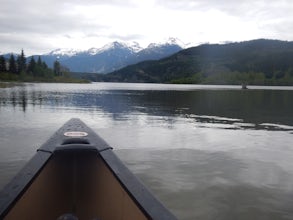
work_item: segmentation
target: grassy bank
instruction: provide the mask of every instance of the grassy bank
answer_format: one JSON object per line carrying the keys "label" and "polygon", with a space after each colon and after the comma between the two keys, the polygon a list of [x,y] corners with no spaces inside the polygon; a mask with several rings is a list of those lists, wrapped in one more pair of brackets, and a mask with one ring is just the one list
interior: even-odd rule
{"label": "grassy bank", "polygon": [[63,76],[45,77],[36,77],[28,75],[23,75],[25,74],[19,75],[8,73],[0,73],[0,82],[39,82],[58,83],[90,83],[90,81],[88,80],[75,78],[68,76]]}
{"label": "grassy bank", "polygon": [[23,83],[9,82],[0,82],[0,88],[10,88],[16,86],[21,86],[22,84]]}

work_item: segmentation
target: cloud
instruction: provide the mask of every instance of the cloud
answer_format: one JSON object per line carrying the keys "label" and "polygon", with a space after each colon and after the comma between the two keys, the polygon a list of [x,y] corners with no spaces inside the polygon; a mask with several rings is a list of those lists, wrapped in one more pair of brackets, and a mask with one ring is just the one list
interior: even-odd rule
{"label": "cloud", "polygon": [[[35,1],[31,0],[27,1],[23,1],[20,11],[15,11],[16,5],[20,3],[12,0],[12,2],[8,4],[11,8],[15,8],[12,12],[6,7],[0,9],[1,16],[0,25],[0,32],[6,32],[4,31],[11,32],[16,31],[21,33],[34,32],[48,34],[53,33],[51,34],[65,33],[81,28],[85,29],[92,28],[92,22],[83,20],[86,16],[82,12],[77,10],[77,6],[70,3],[61,3],[57,1],[53,0],[43,2],[41,1]],[[104,27],[104,25],[98,26],[97,24],[96,28]]]}
{"label": "cloud", "polygon": [[109,37],[111,39],[115,40],[119,39],[125,41],[130,41],[142,39],[144,38],[144,36],[139,34],[133,34],[125,35],[119,34],[121,35],[117,34],[111,34],[106,37]]}
{"label": "cloud", "polygon": [[[5,0],[1,3],[0,12],[0,49],[3,51],[10,47],[14,50],[18,46],[32,48],[40,48],[39,52],[46,51],[40,49],[47,43],[47,48],[51,48],[51,45],[54,46],[54,42],[58,42],[58,40],[64,36],[70,36],[72,40],[77,35],[81,35],[85,36],[89,33],[96,32],[107,29],[109,27],[95,20],[100,17],[96,16],[90,17],[91,15],[86,12],[89,12],[80,10],[81,7],[85,7],[83,3],[89,7],[92,1],[62,1],[62,2],[54,0],[45,1],[27,0],[21,2],[14,0]],[[106,1],[99,1],[107,5]],[[29,40],[34,36],[34,41]],[[22,41],[24,45],[20,45]]]}
{"label": "cloud", "polygon": [[241,1],[229,0],[182,0],[178,1],[166,0],[158,0],[158,4],[162,7],[168,8],[173,10],[192,11],[195,13],[214,11],[222,12],[228,16],[232,16],[242,21],[253,21],[256,23],[267,23],[276,19],[283,18],[284,20],[288,20],[292,21],[293,17],[292,13],[293,7],[292,1],[290,0],[274,1],[276,0],[245,0]]}
{"label": "cloud", "polygon": [[[234,35],[233,30],[227,31],[228,28],[236,28],[235,31],[239,31],[237,26],[242,27],[243,31],[240,30],[241,33],[248,36],[249,31],[254,33],[249,36],[252,37],[272,37],[282,39],[293,40],[291,25],[293,22],[293,5],[291,0],[284,0],[280,1],[270,0],[245,0],[241,1],[227,0],[182,0],[178,1],[166,0],[157,0],[157,3],[164,8],[176,11],[184,11],[187,15],[188,12],[196,14],[201,16],[194,16],[194,18],[200,17],[200,22],[205,25],[195,22],[199,29],[199,33],[207,35],[208,31],[203,27],[208,26],[216,30],[220,37],[223,33],[225,31],[230,34],[226,34],[227,40],[233,40],[233,38],[229,39],[229,35]],[[241,39],[239,38],[234,38],[234,41]],[[219,27],[223,28],[222,33]],[[244,33],[246,30],[247,34]]]}
{"label": "cloud", "polygon": [[182,0],[178,1],[172,0],[127,0],[123,1],[117,0],[48,0],[44,1],[34,0],[2,0],[0,10],[0,51],[13,51],[18,47],[17,51],[23,48],[28,48],[28,53],[42,53],[60,47],[77,47],[77,49],[86,49],[90,47],[97,47],[114,40],[137,41],[147,43],[155,42],[170,37],[177,37],[186,43],[191,42],[205,42],[238,41],[256,38],[272,38],[293,40],[293,31],[292,27],[293,19],[293,5],[290,0],[275,1],[271,0],[246,0],[242,1],[226,0]]}

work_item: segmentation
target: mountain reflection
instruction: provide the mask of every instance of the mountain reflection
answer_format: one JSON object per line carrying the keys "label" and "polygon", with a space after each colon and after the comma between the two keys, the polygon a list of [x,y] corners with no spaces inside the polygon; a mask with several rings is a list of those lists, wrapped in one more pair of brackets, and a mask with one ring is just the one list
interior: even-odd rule
{"label": "mountain reflection", "polygon": [[184,91],[162,90],[69,90],[63,91],[34,89],[23,86],[0,90],[0,107],[7,107],[11,106],[25,112],[30,108],[34,108],[38,106],[51,109],[67,109],[83,111],[100,112],[111,115],[115,119],[126,118],[134,114],[144,114],[154,116],[179,117],[199,123],[203,126],[210,124],[226,129],[246,129],[293,130],[293,90],[285,90],[281,91],[273,90],[205,90]]}

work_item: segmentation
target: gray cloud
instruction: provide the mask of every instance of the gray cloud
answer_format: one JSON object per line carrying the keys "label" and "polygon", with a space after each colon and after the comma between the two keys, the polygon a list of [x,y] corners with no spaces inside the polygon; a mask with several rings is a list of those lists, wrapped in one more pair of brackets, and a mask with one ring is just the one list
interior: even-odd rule
{"label": "gray cloud", "polygon": [[[56,46],[52,43],[53,39],[60,38],[68,39],[68,41],[73,40],[78,36],[85,39],[90,38],[106,38],[110,40],[122,40],[129,41],[142,39],[146,36],[137,30],[122,31],[128,28],[129,24],[123,24],[118,33],[113,28],[114,23],[109,23],[103,17],[99,16],[100,12],[99,9],[104,6],[110,8],[113,6],[121,11],[138,8],[140,2],[132,0],[66,0],[62,1],[58,0],[48,0],[44,1],[36,0],[1,0],[0,15],[0,51],[16,51],[26,47],[33,52],[46,52]],[[171,11],[184,11],[196,14],[216,10],[229,16],[233,16],[237,20],[245,22],[253,22],[264,35],[259,37],[269,37],[281,39],[293,40],[292,24],[293,22],[293,5],[291,0],[284,0],[280,1],[270,0],[245,0],[241,1],[229,0],[156,0],[154,3],[156,7]],[[198,36],[205,35],[204,30],[198,29],[196,33]],[[158,30],[163,33],[167,31],[163,26],[153,30]],[[82,11],[89,6],[97,11]],[[186,33],[189,33],[190,27],[186,26]],[[185,23],[179,24],[181,31]],[[133,17],[134,22],[140,18]],[[153,11],[149,11],[150,17]],[[152,32],[151,34],[154,36],[157,34]],[[109,15],[113,12],[109,10]],[[179,28],[174,25],[174,29]],[[227,40],[233,40],[228,37]],[[204,20],[200,21],[204,24]],[[141,25],[138,21],[137,25]]]}
{"label": "gray cloud", "polygon": [[214,9],[218,9],[226,11],[230,11],[234,10],[238,8],[243,8],[243,6],[247,4],[248,1],[251,2],[255,2],[252,0],[244,1],[226,0],[182,0],[178,1],[166,0],[157,0],[158,4],[159,4],[164,7],[167,7],[172,9],[193,10],[203,10]]}
{"label": "gray cloud", "polygon": [[[93,26],[90,22],[83,20],[82,15],[71,12],[74,5],[65,3],[60,3],[60,1],[50,0],[50,3],[44,4],[43,1],[39,1],[29,0],[21,7],[21,11],[15,11],[16,5],[20,3],[12,0],[9,4],[10,7],[2,8],[1,6],[0,12],[1,16],[0,23],[0,32],[12,32],[16,31],[22,33],[28,33],[32,32],[48,34],[53,33],[66,33],[69,31],[79,29],[79,28],[86,29],[92,28]],[[99,26],[98,24],[94,28],[104,28],[104,25]],[[9,10],[9,8],[14,8],[14,10]]]}
{"label": "gray cloud", "polygon": [[292,0],[283,0],[279,1],[271,0],[245,0],[241,1],[229,0],[179,0],[181,1],[173,0],[157,0],[157,3],[162,7],[167,8],[172,10],[176,10],[191,11],[195,13],[202,12],[207,12],[211,10],[216,10],[225,14],[229,16],[233,16],[240,21],[253,23],[259,28],[259,32],[263,33],[263,37],[287,40],[293,40],[292,23],[293,25],[293,7]]}
{"label": "gray cloud", "polygon": [[181,10],[186,10],[199,11],[204,12],[212,9],[221,11],[230,15],[243,18],[249,18],[253,19],[258,18],[266,18],[274,16],[287,16],[291,14],[293,7],[292,1],[290,0],[274,1],[276,0],[244,0],[240,1],[230,0],[182,0],[178,1],[174,0],[157,0],[158,4],[159,4],[163,7],[165,7],[176,10],[180,9]]}
{"label": "gray cloud", "polygon": [[[72,32],[82,31],[84,33],[102,30],[109,28],[105,25],[102,25],[96,22],[84,19],[82,14],[75,13],[74,8],[81,4],[92,4],[92,2],[98,3],[95,1],[88,0],[84,1],[62,1],[52,0],[48,1],[28,0],[22,1],[21,3],[17,0],[5,0],[1,3],[0,12],[0,51],[7,51],[10,47],[12,51],[16,48],[22,48],[26,46],[32,50],[35,49],[39,51],[45,51],[43,50],[38,50],[42,48],[46,42],[43,41],[47,39],[65,36],[71,36]],[[110,4],[105,1],[100,1],[101,3]],[[50,46],[47,41],[47,46],[48,49]],[[29,39],[34,38],[34,41]]]}
{"label": "gray cloud", "polygon": [[144,36],[139,34],[131,34],[127,35],[115,34],[111,34],[106,37],[109,37],[111,39],[115,40],[119,39],[125,41],[129,41],[143,39]]}
{"label": "gray cloud", "polygon": [[33,34],[29,37],[28,36],[10,35],[4,35],[0,34],[0,44],[1,52],[5,52],[5,53],[9,52],[20,53],[22,48],[24,51],[28,51],[32,52],[29,54],[43,54],[44,50],[44,48],[48,48],[48,44],[45,39],[41,36]]}
{"label": "gray cloud", "polygon": [[121,7],[132,7],[136,5],[136,1],[132,0],[123,0],[125,1],[117,0],[71,0],[66,0],[64,1],[70,4],[79,5],[113,5]]}

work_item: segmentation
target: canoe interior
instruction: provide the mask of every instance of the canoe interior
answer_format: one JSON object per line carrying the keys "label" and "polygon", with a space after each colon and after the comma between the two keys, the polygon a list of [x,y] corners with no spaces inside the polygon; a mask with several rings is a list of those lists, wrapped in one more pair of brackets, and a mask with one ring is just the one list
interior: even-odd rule
{"label": "canoe interior", "polygon": [[127,192],[112,173],[98,153],[85,151],[87,152],[62,152],[54,153],[45,166],[24,193],[5,217],[5,219],[23,219],[24,215],[28,219],[39,219],[48,220],[56,219],[63,214],[68,213],[72,213],[77,216],[79,220],[86,219],[112,220],[116,219],[123,220],[132,220],[149,219],[135,202],[128,194]]}

